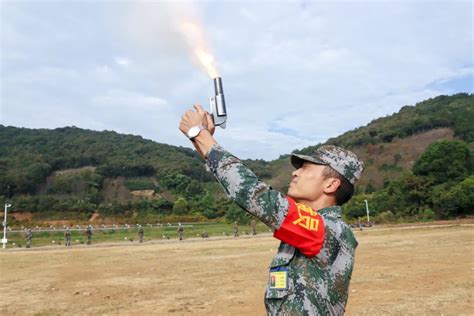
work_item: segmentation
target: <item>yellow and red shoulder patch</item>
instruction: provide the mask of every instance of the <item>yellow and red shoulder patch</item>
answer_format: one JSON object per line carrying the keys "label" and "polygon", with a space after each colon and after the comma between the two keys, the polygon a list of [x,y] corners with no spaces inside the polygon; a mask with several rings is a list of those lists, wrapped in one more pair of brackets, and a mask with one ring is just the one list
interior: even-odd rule
{"label": "yellow and red shoulder patch", "polygon": [[274,232],[274,237],[296,248],[306,256],[311,257],[317,255],[322,247],[324,240],[324,224],[322,216],[308,206],[300,203],[296,203],[292,198],[288,197],[289,205],[289,209],[286,217],[280,228]]}

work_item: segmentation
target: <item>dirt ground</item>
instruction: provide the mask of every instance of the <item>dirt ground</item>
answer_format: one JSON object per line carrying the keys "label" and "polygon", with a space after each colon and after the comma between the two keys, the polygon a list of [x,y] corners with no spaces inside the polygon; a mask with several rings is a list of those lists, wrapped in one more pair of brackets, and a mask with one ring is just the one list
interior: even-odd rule
{"label": "dirt ground", "polygon": [[[95,315],[99,314],[120,315],[136,314],[141,315],[264,315],[263,295],[267,278],[267,269],[279,243],[268,234],[253,237],[197,239],[180,242],[174,240],[132,245],[122,244],[103,244],[95,246],[76,246],[70,249],[47,247],[35,249],[13,249],[0,252],[0,314],[5,315]],[[474,226],[466,224],[418,227],[400,227],[355,231],[359,242],[346,315],[474,315]]]}

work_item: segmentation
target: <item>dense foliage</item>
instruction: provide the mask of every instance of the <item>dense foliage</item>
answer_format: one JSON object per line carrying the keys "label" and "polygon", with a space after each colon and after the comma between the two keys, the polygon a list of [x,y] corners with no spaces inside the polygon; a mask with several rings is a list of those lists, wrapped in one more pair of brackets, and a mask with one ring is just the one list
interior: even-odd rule
{"label": "dense foliage", "polygon": [[413,173],[418,176],[430,177],[430,179],[435,184],[439,184],[448,182],[461,180],[467,177],[472,170],[473,158],[469,149],[466,143],[459,141],[441,141],[428,147],[424,154],[420,158],[413,167]]}
{"label": "dense foliage", "polygon": [[98,174],[103,177],[115,177],[119,176],[134,177],[155,175],[159,177],[167,175],[171,172],[180,173],[198,181],[212,181],[211,177],[205,170],[196,153],[190,149],[163,144],[159,144],[150,140],[146,140],[139,136],[123,135],[108,131],[98,132],[71,127],[59,128],[53,130],[7,127],[0,125],[0,194],[11,195],[26,193],[35,194],[40,186],[53,171],[88,166],[96,166]]}

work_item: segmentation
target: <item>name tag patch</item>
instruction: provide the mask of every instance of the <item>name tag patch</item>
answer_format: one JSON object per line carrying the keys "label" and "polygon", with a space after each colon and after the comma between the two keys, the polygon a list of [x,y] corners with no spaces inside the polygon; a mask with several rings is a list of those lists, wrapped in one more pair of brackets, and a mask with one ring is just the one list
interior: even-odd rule
{"label": "name tag patch", "polygon": [[287,290],[288,288],[288,268],[284,267],[276,267],[270,269],[270,289],[283,290]]}

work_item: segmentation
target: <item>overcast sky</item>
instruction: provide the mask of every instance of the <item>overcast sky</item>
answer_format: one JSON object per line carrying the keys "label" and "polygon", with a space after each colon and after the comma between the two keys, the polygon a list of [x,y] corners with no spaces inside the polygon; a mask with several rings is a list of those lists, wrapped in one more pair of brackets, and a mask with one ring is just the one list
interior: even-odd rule
{"label": "overcast sky", "polygon": [[[241,158],[274,159],[295,149],[319,143],[383,116],[394,113],[402,107],[442,94],[473,91],[474,66],[473,55],[473,1],[467,1],[292,1],[251,3],[247,2],[205,1],[179,7],[179,12],[190,12],[201,19],[204,31],[222,77],[228,112],[228,128],[216,130],[216,138],[222,145]],[[71,1],[1,1],[1,68],[0,123],[19,127],[50,128],[69,126],[139,135],[162,143],[189,146],[189,142],[177,128],[182,113],[194,103],[201,103],[206,109],[213,90],[211,78],[191,61],[187,50],[173,29],[175,7],[165,2]]]}

